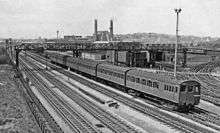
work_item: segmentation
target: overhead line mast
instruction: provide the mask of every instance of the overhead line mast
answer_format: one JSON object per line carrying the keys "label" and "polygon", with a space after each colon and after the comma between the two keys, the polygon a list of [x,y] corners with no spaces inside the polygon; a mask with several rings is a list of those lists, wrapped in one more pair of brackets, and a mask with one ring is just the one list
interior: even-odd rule
{"label": "overhead line mast", "polygon": [[178,36],[179,28],[178,30],[179,26],[179,13],[180,13],[182,9],[180,8],[178,9],[174,9],[176,14],[177,14],[176,27],[176,38],[175,51],[175,55],[174,59],[175,57],[174,71],[174,76],[176,79],[177,67],[177,52],[179,41],[179,34]]}

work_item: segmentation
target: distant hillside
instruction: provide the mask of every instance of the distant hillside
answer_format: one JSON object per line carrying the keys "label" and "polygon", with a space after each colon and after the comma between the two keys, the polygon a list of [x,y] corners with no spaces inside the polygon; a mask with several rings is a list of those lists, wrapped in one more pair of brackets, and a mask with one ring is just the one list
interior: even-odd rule
{"label": "distant hillside", "polygon": [[[132,34],[122,34],[116,35],[124,41],[136,41],[148,43],[175,43],[176,39],[176,36],[174,35],[165,34],[151,33],[136,33]],[[208,42],[213,42],[217,40],[217,38],[205,37],[189,36],[185,36],[181,35],[180,38],[180,42],[185,43],[195,43],[193,44]]]}
{"label": "distant hillside", "polygon": [[214,42],[212,42],[215,48],[220,48],[220,39],[215,40]]}

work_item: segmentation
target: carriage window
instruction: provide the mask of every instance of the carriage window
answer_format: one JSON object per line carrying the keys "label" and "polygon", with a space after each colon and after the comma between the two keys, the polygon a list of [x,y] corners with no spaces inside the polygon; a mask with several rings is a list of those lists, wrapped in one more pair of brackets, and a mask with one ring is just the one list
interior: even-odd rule
{"label": "carriage window", "polygon": [[195,92],[199,92],[199,87],[197,86],[195,86]]}
{"label": "carriage window", "polygon": [[109,75],[113,75],[113,72],[109,71]]}
{"label": "carriage window", "polygon": [[108,74],[108,71],[106,69],[104,73],[107,74]]}
{"label": "carriage window", "polygon": [[136,83],[140,83],[140,78],[136,78]]}
{"label": "carriage window", "polygon": [[142,79],[141,82],[143,85],[146,85],[146,80],[144,79]]}
{"label": "carriage window", "polygon": [[130,80],[130,76],[127,75],[126,78],[126,80]]}
{"label": "carriage window", "polygon": [[150,86],[151,88],[152,84],[152,81],[148,80],[147,82],[147,86]]}
{"label": "carriage window", "polygon": [[135,77],[131,77],[131,81],[134,82],[135,82]]}
{"label": "carriage window", "polygon": [[120,78],[120,74],[118,73],[116,73],[116,77]]}
{"label": "carriage window", "polygon": [[174,92],[174,86],[172,86],[172,92]]}
{"label": "carriage window", "polygon": [[113,75],[115,77],[117,77],[117,73],[113,72],[112,76]]}
{"label": "carriage window", "polygon": [[169,86],[169,90],[170,92],[172,87],[170,86]]}
{"label": "carriage window", "polygon": [[123,78],[122,74],[118,74],[119,79],[120,78]]}
{"label": "carriage window", "polygon": [[158,88],[159,88],[159,86],[157,82],[153,82],[153,87]]}
{"label": "carriage window", "polygon": [[102,71],[102,73],[106,74],[106,72],[103,68]]}
{"label": "carriage window", "polygon": [[193,92],[193,86],[188,86],[188,92]]}
{"label": "carriage window", "polygon": [[186,90],[186,86],[181,86],[180,90],[181,92],[185,92]]}
{"label": "carriage window", "polygon": [[178,87],[175,87],[175,92],[179,91],[178,90]]}

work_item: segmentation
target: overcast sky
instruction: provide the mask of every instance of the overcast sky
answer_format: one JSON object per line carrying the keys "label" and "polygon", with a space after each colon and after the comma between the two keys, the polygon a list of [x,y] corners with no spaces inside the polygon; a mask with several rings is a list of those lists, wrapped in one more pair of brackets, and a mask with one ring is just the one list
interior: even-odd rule
{"label": "overcast sky", "polygon": [[124,33],[148,32],[175,34],[176,15],[173,9],[178,7],[182,8],[182,12],[180,14],[180,34],[183,35],[212,36],[216,36],[220,37],[220,0],[0,0],[0,37],[25,38],[50,37],[56,37],[56,30],[60,30],[60,36],[67,35],[91,35],[94,31],[94,19],[98,18],[98,30],[109,30],[109,20],[114,19],[114,32],[119,34]]}

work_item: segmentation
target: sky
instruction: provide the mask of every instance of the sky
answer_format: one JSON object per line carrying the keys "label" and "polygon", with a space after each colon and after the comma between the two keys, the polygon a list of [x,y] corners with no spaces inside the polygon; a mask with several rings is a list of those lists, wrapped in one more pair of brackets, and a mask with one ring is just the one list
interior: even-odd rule
{"label": "sky", "polygon": [[110,19],[113,19],[114,23],[114,33],[119,34],[138,33],[136,32],[175,34],[176,22],[176,14],[174,11],[175,8],[181,8],[179,30],[180,35],[188,35],[203,36],[220,37],[220,0],[0,0],[0,38],[37,38],[40,36],[43,38],[51,38],[56,37],[56,31],[59,30],[59,36],[68,35],[80,35],[84,36],[93,34],[94,30],[94,19],[98,19],[98,30],[109,30]]}

